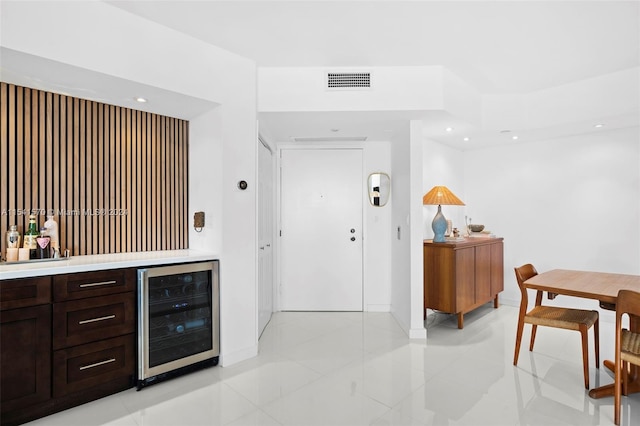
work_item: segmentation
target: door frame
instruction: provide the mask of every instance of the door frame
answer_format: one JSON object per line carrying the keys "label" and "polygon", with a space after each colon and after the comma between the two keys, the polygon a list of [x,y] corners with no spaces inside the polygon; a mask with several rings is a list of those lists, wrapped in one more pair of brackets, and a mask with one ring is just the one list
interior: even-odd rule
{"label": "door frame", "polygon": [[[323,143],[319,142],[317,143],[305,143],[302,145],[299,143],[278,143],[276,153],[276,186],[275,215],[276,222],[274,231],[275,255],[275,268],[274,297],[275,311],[281,311],[281,288],[282,290],[281,273],[282,256],[281,249],[280,231],[282,228],[281,213],[281,151],[294,149],[301,150],[338,149],[354,149],[361,150],[363,161],[363,174],[366,169],[366,151],[362,143],[336,142],[329,142]],[[366,263],[365,255],[366,233],[366,209],[363,203],[363,208],[361,213],[362,233],[363,242],[362,247],[361,265],[362,273],[362,311],[366,312],[366,284],[364,267]],[[365,197],[365,177],[361,176],[361,194],[364,203],[369,201]]]}
{"label": "door frame", "polygon": [[[256,153],[257,175],[258,181],[256,187],[260,188],[260,151],[262,146],[269,151],[271,160],[271,181],[272,187],[271,222],[271,234],[270,238],[271,244],[271,308],[271,316],[276,310],[276,267],[278,263],[276,253],[276,208],[274,203],[276,202],[276,176],[277,164],[274,158],[277,152],[270,145],[262,135],[258,133]],[[256,204],[258,211],[256,222],[256,234],[258,243],[256,247],[256,266],[257,270],[256,289],[257,306],[256,313],[256,327],[259,340],[264,329],[261,325],[260,320],[261,301],[260,298],[262,293],[261,288],[260,256],[261,254],[260,241],[261,231],[260,233],[261,213],[260,194],[256,192]],[[270,319],[265,325],[269,323]]]}

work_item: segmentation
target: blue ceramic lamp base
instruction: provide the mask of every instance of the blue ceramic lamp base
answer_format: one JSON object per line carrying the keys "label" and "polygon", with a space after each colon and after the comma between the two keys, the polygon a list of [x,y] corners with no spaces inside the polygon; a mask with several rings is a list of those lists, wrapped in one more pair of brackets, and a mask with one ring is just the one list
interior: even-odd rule
{"label": "blue ceramic lamp base", "polygon": [[447,227],[447,222],[444,216],[441,211],[441,207],[442,206],[438,205],[438,210],[432,222],[432,227],[434,234],[433,242],[446,242],[445,234]]}

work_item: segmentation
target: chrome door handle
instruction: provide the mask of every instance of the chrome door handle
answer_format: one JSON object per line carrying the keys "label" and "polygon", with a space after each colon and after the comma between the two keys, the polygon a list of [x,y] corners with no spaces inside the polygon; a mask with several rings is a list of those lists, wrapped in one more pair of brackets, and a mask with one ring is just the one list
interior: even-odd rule
{"label": "chrome door handle", "polygon": [[109,316],[104,316],[102,317],[85,320],[79,321],[78,324],[81,325],[94,322],[107,320],[112,319],[116,317],[116,315],[107,315]]}
{"label": "chrome door handle", "polygon": [[102,365],[107,364],[113,362],[117,361],[116,360],[115,358],[112,358],[110,359],[92,364],[87,365],[79,367],[79,370],[83,370],[96,367]]}
{"label": "chrome door handle", "polygon": [[115,284],[118,282],[114,280],[111,281],[100,282],[92,283],[80,284],[79,286],[80,288],[98,286]]}

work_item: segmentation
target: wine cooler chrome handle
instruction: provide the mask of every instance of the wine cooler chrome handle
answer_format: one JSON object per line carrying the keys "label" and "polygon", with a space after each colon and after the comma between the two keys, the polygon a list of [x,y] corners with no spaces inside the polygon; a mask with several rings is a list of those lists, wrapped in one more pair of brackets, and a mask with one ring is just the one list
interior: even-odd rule
{"label": "wine cooler chrome handle", "polygon": [[92,364],[87,365],[79,367],[79,370],[83,370],[93,368],[102,365],[114,362],[117,360],[115,358],[111,358],[111,359],[106,360]]}
{"label": "wine cooler chrome handle", "polygon": [[115,318],[117,316],[115,315],[111,315],[107,316],[96,318],[85,320],[79,321],[78,324],[81,325],[94,322],[106,320]]}
{"label": "wine cooler chrome handle", "polygon": [[86,287],[100,286],[105,285],[115,284],[118,282],[114,280],[112,280],[110,281],[99,282],[82,284],[79,287],[83,288]]}

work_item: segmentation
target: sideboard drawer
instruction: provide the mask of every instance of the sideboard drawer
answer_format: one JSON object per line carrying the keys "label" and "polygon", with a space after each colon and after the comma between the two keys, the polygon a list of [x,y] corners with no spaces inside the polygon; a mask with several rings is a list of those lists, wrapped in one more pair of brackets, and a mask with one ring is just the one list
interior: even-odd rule
{"label": "sideboard drawer", "polygon": [[51,303],[51,278],[47,276],[43,277],[6,280],[0,281],[0,310],[12,309]]}
{"label": "sideboard drawer", "polygon": [[53,304],[53,346],[54,350],[77,345],[134,332],[136,327],[135,306],[135,292],[117,294],[101,297],[97,297],[58,303]]}
{"label": "sideboard drawer", "polygon": [[130,379],[132,384],[135,368],[136,350],[134,333],[110,339],[55,351],[53,358],[53,397],[60,397],[72,393],[99,386],[110,381],[124,377]]}
{"label": "sideboard drawer", "polygon": [[137,285],[135,269],[130,268],[126,269],[119,269],[70,274],[54,275],[53,298],[55,302],[80,299],[85,298],[132,291],[135,291]]}

